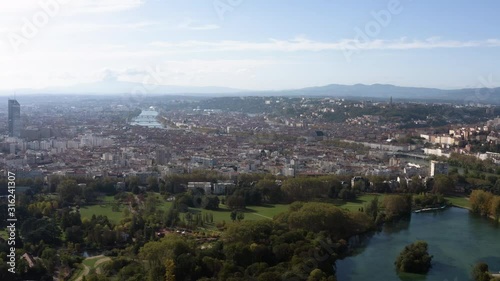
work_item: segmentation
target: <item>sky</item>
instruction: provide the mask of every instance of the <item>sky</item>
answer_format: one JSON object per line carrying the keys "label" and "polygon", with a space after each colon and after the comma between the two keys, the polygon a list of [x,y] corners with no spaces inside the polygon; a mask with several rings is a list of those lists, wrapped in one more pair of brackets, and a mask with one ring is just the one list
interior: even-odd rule
{"label": "sky", "polygon": [[0,90],[38,89],[76,85],[104,81],[122,81],[152,84],[189,86],[219,86],[251,90],[280,90],[332,84],[391,84],[403,86],[432,87],[447,89],[470,87],[500,87],[500,2],[495,0],[474,1],[452,0],[358,0],[147,0],[22,0],[0,2]]}

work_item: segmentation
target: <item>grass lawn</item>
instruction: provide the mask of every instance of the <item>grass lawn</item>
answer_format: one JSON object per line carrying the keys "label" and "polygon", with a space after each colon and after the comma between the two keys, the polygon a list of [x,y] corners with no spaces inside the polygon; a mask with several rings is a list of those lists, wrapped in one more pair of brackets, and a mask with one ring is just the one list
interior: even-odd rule
{"label": "grass lawn", "polygon": [[[290,204],[267,204],[269,205],[257,206],[248,206],[245,210],[245,220],[250,220],[273,219],[273,217],[288,210]],[[374,194],[365,194],[352,201],[345,202],[341,200],[336,200],[332,203],[336,206],[340,208],[346,209],[350,211],[358,211],[358,209],[364,206],[364,204],[372,200],[373,198],[378,197],[381,202],[384,195]],[[230,215],[231,211],[226,205],[220,204],[220,209],[216,211],[205,210],[198,208],[190,208],[191,213],[196,213],[201,212],[202,214],[207,213],[213,213],[214,223],[225,221],[230,222],[231,220]]]}
{"label": "grass lawn", "polygon": [[[105,215],[114,223],[118,223],[123,217],[123,209],[127,207],[124,205],[120,205],[120,212],[116,212],[112,211],[112,203],[116,202],[113,196],[100,197],[101,204],[81,207],[80,211],[82,219],[90,219],[94,215]],[[267,204],[262,206],[248,206],[245,210],[245,220],[252,220],[271,219],[275,216],[288,210],[289,204]],[[377,196],[382,202],[384,194],[365,194],[352,201],[333,200],[333,204],[338,207],[352,211],[356,211]],[[216,211],[206,210],[199,208],[190,208],[191,213],[210,213],[213,215],[214,223],[225,221],[230,222],[231,220],[230,215],[231,211],[226,205],[220,204],[220,209]],[[166,211],[172,206],[173,202],[167,202],[160,194],[155,194],[161,203],[156,207],[161,210]]]}
{"label": "grass lawn", "polygon": [[104,204],[108,204],[116,202],[116,198],[115,200],[114,196],[106,196],[98,198],[103,201]]}
{"label": "grass lawn", "polygon": [[[267,204],[269,205],[257,206],[249,206],[244,210],[245,220],[258,220],[267,219],[271,220],[275,216],[288,210],[288,204]],[[230,223],[231,217],[230,218],[231,211],[226,205],[220,204],[219,210],[215,211],[210,210],[206,210],[199,208],[190,208],[191,213],[197,213],[201,212],[203,216],[205,213],[210,213],[213,215],[214,223],[225,221]]]}
{"label": "grass lawn", "polygon": [[96,263],[100,262],[99,263],[98,265],[102,264],[105,261],[111,260],[107,257],[103,256],[95,256],[97,257],[92,257],[86,258],[83,262],[83,264],[87,266],[92,269],[92,268],[96,267]]}
{"label": "grass lawn", "polygon": [[289,208],[289,204],[275,204],[275,205],[253,206],[247,208],[248,212],[248,216],[246,216],[246,219],[255,219],[268,218],[272,219],[275,216],[281,213],[286,212]]}
{"label": "grass lawn", "polygon": [[471,207],[470,202],[467,197],[445,197],[445,199],[446,199],[450,202],[455,206],[461,207],[464,208],[469,208]]}
{"label": "grass lawn", "polygon": [[123,211],[127,206],[123,204],[120,204],[119,211],[112,211],[112,205],[118,201],[112,196],[103,196],[98,198],[99,204],[92,205],[88,206],[84,206],[80,207],[80,212],[82,220],[85,219],[91,219],[92,215],[97,215],[95,216],[102,215],[107,216],[110,221],[114,223],[118,223],[124,216]]}
{"label": "grass lawn", "polygon": [[91,219],[92,215],[97,215],[95,216],[102,215],[107,216],[110,221],[114,223],[118,223],[123,217],[123,209],[127,207],[125,206],[120,206],[120,211],[117,212],[112,210],[112,205],[110,204],[101,204],[97,205],[87,206],[80,207],[80,212],[82,220],[85,219]]}
{"label": "grass lawn", "polygon": [[173,202],[163,201],[162,201],[161,205],[157,206],[158,209],[165,211],[165,212],[169,210],[173,204]]}
{"label": "grass lawn", "polygon": [[338,207],[346,209],[350,211],[357,211],[360,209],[359,208],[363,207],[365,203],[367,203],[372,200],[376,197],[379,197],[379,203],[381,203],[383,199],[384,195],[382,194],[365,194],[361,196],[360,196],[354,200],[345,202],[341,200],[337,200],[333,203]]}

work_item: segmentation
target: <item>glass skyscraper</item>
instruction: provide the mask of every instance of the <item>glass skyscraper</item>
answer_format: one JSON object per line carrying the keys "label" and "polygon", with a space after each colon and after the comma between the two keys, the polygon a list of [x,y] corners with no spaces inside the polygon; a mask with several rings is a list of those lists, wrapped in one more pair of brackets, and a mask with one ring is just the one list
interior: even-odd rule
{"label": "glass skyscraper", "polygon": [[8,104],[8,118],[9,136],[14,137],[20,137],[21,129],[21,120],[20,109],[20,105],[18,101],[14,99],[9,99]]}

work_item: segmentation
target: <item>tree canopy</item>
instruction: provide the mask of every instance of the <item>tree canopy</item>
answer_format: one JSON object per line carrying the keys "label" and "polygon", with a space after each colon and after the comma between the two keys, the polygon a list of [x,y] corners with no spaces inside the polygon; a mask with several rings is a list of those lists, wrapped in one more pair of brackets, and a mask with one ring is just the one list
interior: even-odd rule
{"label": "tree canopy", "polygon": [[399,272],[423,274],[428,272],[432,266],[431,262],[433,256],[429,255],[428,250],[428,244],[424,241],[416,241],[416,242],[406,246],[402,252],[400,253],[395,262],[396,270]]}

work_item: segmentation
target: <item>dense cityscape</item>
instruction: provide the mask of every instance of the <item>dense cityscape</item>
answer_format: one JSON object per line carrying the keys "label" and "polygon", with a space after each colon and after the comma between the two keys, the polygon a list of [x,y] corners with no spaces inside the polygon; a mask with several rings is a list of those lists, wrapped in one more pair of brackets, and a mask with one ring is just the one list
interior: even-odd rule
{"label": "dense cityscape", "polygon": [[[383,222],[388,223],[410,211],[432,210],[449,204],[472,209],[498,220],[498,197],[500,193],[499,138],[500,118],[496,117],[497,107],[492,105],[470,105],[392,101],[351,100],[340,98],[273,97],[204,98],[173,96],[151,96],[139,100],[119,97],[47,97],[39,99],[9,99],[7,108],[1,111],[5,135],[0,143],[3,174],[7,180],[10,173],[16,173],[16,202],[25,202],[25,206],[17,206],[17,214],[27,221],[20,226],[24,249],[18,253],[27,268],[25,274],[44,274],[48,279],[85,278],[89,280],[107,280],[103,273],[125,277],[126,273],[112,268],[124,262],[131,271],[128,281],[144,273],[138,264],[124,259],[142,253],[141,247],[150,247],[167,233],[177,233],[203,247],[217,247],[227,234],[248,226],[233,222],[265,223],[274,217],[278,222],[290,203],[300,201],[339,207],[338,212],[359,212],[367,217],[350,217],[361,226],[343,233],[333,232],[339,239],[366,232]],[[182,280],[217,274],[239,280],[233,270],[189,273],[176,267],[171,273]],[[107,265],[89,275],[77,256],[96,251],[99,262]],[[492,209],[465,198],[479,190],[492,198]],[[343,246],[332,242],[337,257],[350,255]],[[405,199],[405,194],[415,194],[410,206],[389,201]],[[279,271],[269,271],[266,278],[274,281]],[[251,277],[266,280],[245,270],[243,280]],[[307,272],[293,270],[285,274],[301,276]],[[383,212],[373,211],[373,204],[383,206]],[[326,270],[316,274],[327,276],[335,272]],[[4,187],[1,195],[7,198],[10,191]],[[336,262],[333,256],[325,263]],[[46,255],[59,255],[56,260]]]}

